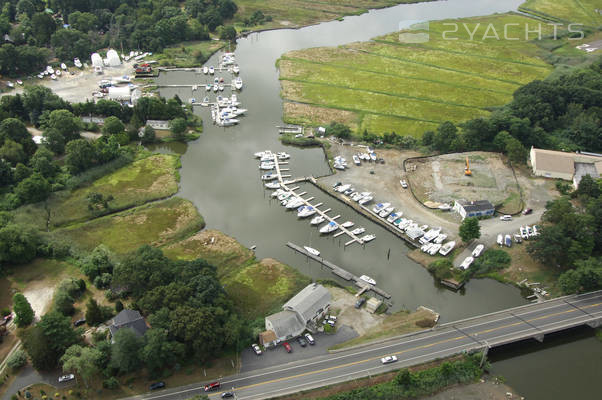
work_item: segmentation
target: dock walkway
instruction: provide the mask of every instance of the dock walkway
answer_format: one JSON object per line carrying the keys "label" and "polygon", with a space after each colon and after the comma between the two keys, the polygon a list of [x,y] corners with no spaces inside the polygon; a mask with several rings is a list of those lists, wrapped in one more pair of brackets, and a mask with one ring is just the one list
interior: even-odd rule
{"label": "dock walkway", "polygon": [[334,274],[348,281],[352,281],[361,289],[359,293],[363,293],[368,290],[370,290],[387,299],[391,298],[390,294],[374,285],[372,285],[362,280],[356,276],[342,268],[319,256],[314,255],[308,252],[302,247],[291,242],[287,242],[286,246],[318,262],[322,265],[328,267],[332,272]]}

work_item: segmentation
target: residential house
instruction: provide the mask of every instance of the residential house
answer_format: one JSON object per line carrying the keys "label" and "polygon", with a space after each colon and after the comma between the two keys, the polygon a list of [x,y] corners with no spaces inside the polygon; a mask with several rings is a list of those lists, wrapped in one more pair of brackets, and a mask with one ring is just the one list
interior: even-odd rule
{"label": "residential house", "polygon": [[478,217],[491,216],[495,213],[495,208],[491,202],[487,200],[467,201],[460,200],[454,202],[453,210],[459,213],[463,220],[467,217]]}
{"label": "residential house", "polygon": [[138,336],[142,337],[148,329],[148,327],[143,317],[138,311],[134,310],[124,309],[114,317],[109,328],[112,338],[119,329],[129,328],[132,329]]}

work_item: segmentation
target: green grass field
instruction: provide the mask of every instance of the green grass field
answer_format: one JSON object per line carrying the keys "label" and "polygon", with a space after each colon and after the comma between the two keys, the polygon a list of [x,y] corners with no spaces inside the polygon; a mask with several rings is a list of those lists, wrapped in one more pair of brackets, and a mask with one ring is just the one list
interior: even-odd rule
{"label": "green grass field", "polygon": [[235,17],[235,21],[240,22],[252,16],[254,12],[261,10],[265,16],[272,16],[272,21],[265,22],[261,25],[246,27],[242,25],[238,28],[251,30],[290,27],[298,27],[336,19],[348,15],[358,15],[366,12],[370,9],[388,7],[403,3],[414,3],[422,0],[335,0],[327,1],[291,0],[236,0],[239,10]]}
{"label": "green grass field", "polygon": [[175,197],[168,200],[151,203],[122,212],[99,218],[90,221],[54,231],[54,234],[69,241],[83,250],[91,250],[100,244],[104,244],[113,251],[119,254],[128,253],[145,244],[156,246],[164,245],[186,237],[198,231],[204,227],[204,220],[192,203],[187,200]]}
{"label": "green grass field", "polygon": [[217,267],[219,276],[227,291],[232,294],[232,299],[245,317],[252,319],[259,318],[276,311],[284,303],[310,282],[309,278],[305,277],[295,269],[272,259],[256,260],[253,252],[239,243],[234,239],[220,232],[213,230],[207,230],[163,248],[164,254],[173,259],[188,260],[202,258]]}
{"label": "green grass field", "polygon": [[520,11],[530,13],[548,19],[560,22],[571,23],[578,23],[593,27],[597,27],[602,26],[602,14],[595,9],[602,10],[602,3],[598,0],[526,0],[519,8]]}
{"label": "green grass field", "polygon": [[[287,53],[279,61],[282,95],[285,100],[285,118],[289,123],[308,121],[318,124],[330,123],[334,117],[332,111],[324,118],[318,109],[340,110],[345,113],[343,123],[353,121],[359,134],[365,129],[374,133],[392,132],[419,137],[425,130],[434,129],[439,123],[449,120],[456,123],[487,114],[494,108],[509,103],[516,88],[533,80],[545,78],[553,68],[539,57],[545,52],[531,41],[524,40],[526,23],[533,27],[537,22],[532,19],[512,14],[463,19],[459,21],[439,21],[430,23],[429,42],[419,44],[401,43],[397,32],[368,41],[334,48],[315,48]],[[458,32],[447,34],[446,38],[455,38],[455,40],[444,40],[444,31],[452,30],[446,23],[459,22]],[[504,26],[508,26],[507,37],[522,40],[504,40]],[[551,32],[551,26],[542,26],[542,34]],[[303,108],[286,106],[289,104],[304,104]],[[472,40],[464,25],[472,32]]]}
{"label": "green grass field", "polygon": [[213,53],[226,46],[226,42],[215,40],[209,40],[205,41],[194,41],[184,42],[164,48],[161,52],[153,54],[153,58],[162,66],[171,66],[183,68],[197,67],[206,61]]}
{"label": "green grass field", "polygon": [[[82,222],[104,214],[144,204],[149,201],[165,198],[177,193],[179,177],[177,170],[180,166],[179,156],[164,154],[156,154],[136,161],[118,170],[95,181],[90,185],[77,189],[72,192],[66,191],[53,193],[47,201],[46,205],[42,203],[24,206],[15,211],[16,219],[22,222],[30,222],[44,230],[46,218],[50,212],[50,228],[63,226],[76,222]],[[87,196],[93,192],[100,193],[105,196],[112,195],[115,199],[109,203],[110,209],[92,212],[88,208]]]}

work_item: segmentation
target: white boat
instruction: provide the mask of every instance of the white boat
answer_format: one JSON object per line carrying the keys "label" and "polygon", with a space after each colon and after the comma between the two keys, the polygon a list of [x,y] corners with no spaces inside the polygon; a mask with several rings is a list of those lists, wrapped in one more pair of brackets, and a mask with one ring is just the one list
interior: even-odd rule
{"label": "white boat", "polygon": [[278,182],[269,182],[265,184],[265,187],[269,189],[276,189],[280,188],[280,183]]}
{"label": "white boat", "polygon": [[67,65],[65,63],[61,63],[60,66],[62,70],[66,71],[67,69]]}
{"label": "white boat", "polygon": [[10,81],[8,81],[7,84],[8,87],[13,88],[14,88],[14,83]]}
{"label": "white boat", "polygon": [[344,228],[349,228],[353,226],[354,226],[354,222],[350,221],[347,221],[340,225]]}
{"label": "white boat", "polygon": [[358,192],[356,192],[350,196],[352,200],[357,202],[363,198],[364,197],[362,193]]}
{"label": "white boat", "polygon": [[262,180],[267,181],[277,179],[277,174],[273,173],[267,173],[269,174],[262,175],[261,178]]}
{"label": "white boat", "polygon": [[239,106],[240,104],[240,102],[239,102],[236,94],[234,93],[233,92],[230,99],[231,105],[235,106]]}
{"label": "white boat", "polygon": [[327,224],[321,227],[319,231],[321,232],[319,233],[327,234],[333,232],[338,229],[338,224],[335,222],[332,221]]}
{"label": "white boat", "polygon": [[438,206],[439,211],[440,210],[445,211],[450,211],[452,207],[450,204],[445,203]]}
{"label": "white boat", "polygon": [[427,253],[433,256],[437,254],[441,248],[442,246],[441,244],[433,243],[431,247]]}
{"label": "white boat", "polygon": [[375,237],[376,236],[372,234],[368,234],[360,238],[361,241],[365,243],[366,243],[374,239]]}
{"label": "white boat", "polygon": [[345,184],[340,186],[336,189],[335,189],[337,192],[342,193],[351,188],[351,185],[349,184]]}
{"label": "white boat", "polygon": [[405,220],[399,224],[399,228],[402,230],[408,229],[406,228],[411,225],[414,222],[410,219],[407,219]]}
{"label": "white boat", "polygon": [[51,79],[56,80],[57,78],[55,74],[51,74]]}
{"label": "white boat", "polygon": [[254,153],[254,157],[257,158],[262,158],[267,155],[272,155],[273,153],[269,150],[264,150],[266,151],[261,151]]}
{"label": "white boat", "polygon": [[364,233],[366,229],[363,227],[359,227],[351,231],[352,234],[357,235]]}
{"label": "white boat", "polygon": [[207,75],[209,71],[208,67],[206,66],[204,66],[203,69],[203,74]]}
{"label": "white boat", "polygon": [[18,80],[15,82],[19,85],[23,85],[23,81],[22,80]]}
{"label": "white boat", "polygon": [[387,222],[392,223],[402,214],[400,213],[391,213],[387,218]]}
{"label": "white boat", "polygon": [[497,244],[501,246],[503,245],[503,236],[502,234],[498,234],[497,237]]}
{"label": "white boat", "polygon": [[206,107],[209,106],[209,97],[205,97],[201,103],[201,107],[202,106]]}
{"label": "white boat", "polygon": [[373,200],[373,196],[366,196],[361,199],[360,199],[358,203],[361,205],[364,205],[368,203]]}
{"label": "white boat", "polygon": [[420,248],[421,251],[423,252],[427,252],[430,248],[433,245],[430,242],[428,243],[424,243]]}
{"label": "white boat", "polygon": [[443,243],[443,242],[447,237],[447,235],[446,234],[442,234],[440,233],[433,241],[434,243],[439,244]]}
{"label": "white boat", "polygon": [[80,58],[74,58],[74,65],[78,68],[82,68],[83,65],[79,59]]}
{"label": "white boat", "polygon": [[52,74],[54,73],[54,69],[50,66],[48,66],[47,65],[46,70],[48,73],[48,74]]}
{"label": "white boat", "polygon": [[398,226],[396,227],[401,227],[403,223],[404,223],[408,220],[405,218],[400,218],[394,222],[394,225]]}
{"label": "white boat", "polygon": [[278,188],[277,188],[278,189],[271,193],[271,197],[275,198],[281,195],[282,194],[287,193],[284,189]]}
{"label": "white boat", "polygon": [[372,209],[374,213],[378,214],[384,209],[390,206],[391,203],[379,203],[372,208],[374,209]]}
{"label": "white boat", "polygon": [[420,243],[425,243],[430,242],[436,238],[439,234],[441,230],[441,228],[437,228],[439,229],[431,229],[425,233],[423,237],[420,238]]}
{"label": "white boat", "polygon": [[212,66],[210,66],[208,70],[208,71],[210,75],[214,75],[215,71],[214,67]]}
{"label": "white boat", "polygon": [[231,126],[239,123],[239,120],[231,118],[228,118],[224,119],[220,119],[216,122],[218,126],[226,127],[227,126]]}
{"label": "white boat", "polygon": [[270,170],[274,169],[275,165],[273,162],[262,162],[259,167],[259,169],[264,170]]}
{"label": "white boat", "polygon": [[204,87],[206,87],[206,91],[211,91],[212,87],[212,85],[210,84],[208,84]]}
{"label": "white boat", "polygon": [[296,209],[302,205],[303,205],[303,200],[298,197],[294,197],[290,199],[289,199],[287,203],[286,204],[286,208],[289,209]]}
{"label": "white boat", "polygon": [[216,84],[215,83],[212,87],[214,93],[218,92],[219,88],[220,87]]}
{"label": "white boat", "polygon": [[296,215],[300,218],[305,218],[315,214],[317,212],[315,208],[311,206],[302,206],[298,209],[298,214]]}
{"label": "white boat", "polygon": [[370,157],[371,161],[376,161],[376,155],[373,151],[371,154],[370,152]]}
{"label": "white boat", "polygon": [[376,285],[376,281],[370,277],[366,275],[363,275],[359,277],[359,279],[367,283],[372,285]]}
{"label": "white boat", "polygon": [[325,218],[323,216],[319,215],[315,217],[310,221],[311,226],[312,225],[317,225],[325,221]]}
{"label": "white boat", "polygon": [[460,268],[465,270],[468,269],[474,260],[474,258],[470,256],[468,257],[466,257],[459,267]]}
{"label": "white boat", "polygon": [[233,64],[232,71],[233,73],[237,74],[241,71],[240,70],[239,66],[235,64],[234,66]]}
{"label": "white boat", "polygon": [[282,193],[277,196],[278,200],[283,201],[281,200],[285,200],[289,198],[294,194],[293,192],[283,191]]}
{"label": "white boat", "polygon": [[316,249],[312,248],[308,246],[304,246],[304,249],[309,253],[315,256],[319,256],[320,254],[320,252]]}
{"label": "white boat", "polygon": [[455,246],[456,242],[455,241],[451,241],[444,244],[439,251],[439,254],[445,256],[451,252]]}
{"label": "white boat", "polygon": [[59,69],[58,68],[55,72],[55,74],[57,77],[62,75],[62,71]]}
{"label": "white boat", "polygon": [[278,152],[277,155],[278,159],[281,161],[287,160],[290,159],[291,155],[285,152]]}
{"label": "white boat", "polygon": [[36,76],[40,79],[43,79],[44,78],[44,74],[42,73],[41,73]]}
{"label": "white boat", "polygon": [[241,90],[243,86],[243,82],[241,78],[239,77],[235,79],[232,82],[233,87],[237,90]]}
{"label": "white boat", "polygon": [[223,84],[219,84],[219,89],[220,91],[224,91],[225,88]]}
{"label": "white boat", "polygon": [[357,155],[353,155],[352,157],[355,164],[356,165],[358,166],[361,165],[361,162],[358,156]]}
{"label": "white boat", "polygon": [[333,164],[333,168],[334,168],[338,170],[345,170],[346,167],[343,165],[339,163],[335,163]]}
{"label": "white boat", "polygon": [[384,218],[388,217],[395,209],[395,207],[388,207],[384,209],[379,213],[379,217]]}

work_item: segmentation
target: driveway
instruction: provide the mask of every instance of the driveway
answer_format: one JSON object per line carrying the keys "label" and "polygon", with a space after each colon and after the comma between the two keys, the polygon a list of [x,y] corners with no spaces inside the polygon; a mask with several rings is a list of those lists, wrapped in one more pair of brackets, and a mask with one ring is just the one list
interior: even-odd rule
{"label": "driveway", "polygon": [[10,400],[11,396],[17,392],[17,391],[34,384],[39,383],[45,383],[58,388],[65,388],[74,384],[74,381],[62,383],[58,383],[58,377],[64,373],[60,370],[45,372],[38,372],[30,365],[28,365],[22,369],[8,388],[2,397],[2,400]]}
{"label": "driveway", "polygon": [[247,372],[253,370],[271,367],[318,356],[328,354],[328,349],[336,344],[344,342],[359,336],[353,329],[346,325],[339,325],[336,334],[318,333],[314,335],[315,345],[308,345],[303,349],[295,339],[288,341],[294,351],[288,354],[281,344],[275,348],[265,350],[261,356],[255,355],[251,348],[246,348],[241,355],[241,372]]}

